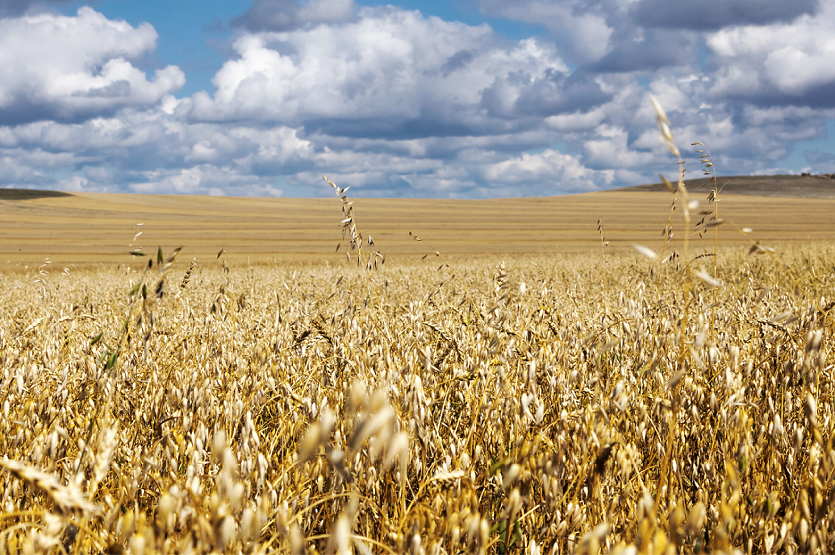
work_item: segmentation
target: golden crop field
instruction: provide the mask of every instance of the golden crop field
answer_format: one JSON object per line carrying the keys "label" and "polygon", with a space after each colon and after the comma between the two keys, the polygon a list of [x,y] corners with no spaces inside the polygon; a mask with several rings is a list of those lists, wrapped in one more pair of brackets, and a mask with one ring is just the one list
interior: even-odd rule
{"label": "golden crop field", "polygon": [[[223,248],[229,261],[239,263],[264,263],[298,261],[339,264],[345,252],[334,253],[340,238],[340,200],[238,198],[111,194],[80,194],[9,200],[0,192],[0,266],[10,268],[38,267],[48,259],[56,266],[131,263],[129,252],[143,246],[148,250],[183,248],[182,257],[209,266]],[[560,197],[482,200],[355,199],[355,215],[365,234],[371,236],[392,262],[409,261],[436,250],[457,258],[488,254],[595,253],[601,245],[596,222],[600,220],[611,250],[631,250],[631,243],[657,244],[668,218],[673,197],[669,192],[612,191]],[[720,217],[753,229],[758,240],[799,245],[813,241],[835,241],[835,198],[745,196],[736,194],[720,196]],[[722,230],[722,243],[745,248],[749,240],[727,224]],[[795,177],[786,188],[789,196],[794,188],[809,196],[803,186],[810,178]],[[692,191],[708,210],[705,188]],[[773,180],[763,180],[749,187],[754,191],[765,188]],[[435,249],[412,241],[410,230]],[[811,192],[827,192],[828,179]],[[678,206],[675,224],[681,220]],[[144,233],[134,241],[136,231]]]}
{"label": "golden crop field", "polygon": [[[559,198],[480,201],[355,200],[355,212],[343,215],[340,201],[78,195],[0,201],[3,288],[0,292],[0,424],[0,553],[525,553],[825,553],[835,550],[835,474],[833,361],[835,248],[832,238],[833,200],[721,196],[721,225],[695,224],[717,204],[690,205],[690,225],[681,218],[687,200],[665,192],[610,192]],[[343,224],[349,235],[336,253]]]}

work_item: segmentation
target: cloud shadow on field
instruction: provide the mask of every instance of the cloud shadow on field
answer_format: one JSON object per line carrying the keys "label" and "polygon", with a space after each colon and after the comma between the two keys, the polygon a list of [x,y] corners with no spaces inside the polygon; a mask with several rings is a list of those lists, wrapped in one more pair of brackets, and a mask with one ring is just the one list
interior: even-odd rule
{"label": "cloud shadow on field", "polygon": [[21,189],[6,189],[0,188],[0,201],[33,200],[43,198],[69,197],[74,195],[65,192],[49,190]]}

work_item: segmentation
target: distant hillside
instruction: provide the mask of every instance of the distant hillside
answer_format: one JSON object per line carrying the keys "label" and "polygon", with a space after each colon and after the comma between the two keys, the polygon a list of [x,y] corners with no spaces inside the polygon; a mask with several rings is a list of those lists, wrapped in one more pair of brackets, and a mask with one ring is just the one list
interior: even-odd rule
{"label": "distant hillside", "polygon": [[[812,199],[835,199],[835,179],[831,175],[819,176],[773,175],[775,176],[726,176],[717,178],[721,193],[728,194],[771,197],[803,198]],[[702,191],[706,193],[712,186],[712,179],[702,178],[684,180],[688,191],[695,192]],[[666,191],[664,184],[659,183],[622,188],[621,191],[651,192]]]}
{"label": "distant hillside", "polygon": [[57,191],[45,190],[13,189],[6,189],[0,188],[0,200],[26,200],[44,198],[66,197],[71,195],[69,193]]}

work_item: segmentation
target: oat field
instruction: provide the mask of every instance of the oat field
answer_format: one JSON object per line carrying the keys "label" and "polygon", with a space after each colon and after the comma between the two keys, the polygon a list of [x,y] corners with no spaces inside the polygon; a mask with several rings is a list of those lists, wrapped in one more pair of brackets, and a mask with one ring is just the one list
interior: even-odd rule
{"label": "oat field", "polygon": [[126,265],[80,270],[33,269],[5,274],[0,299],[2,433],[0,439],[0,551],[38,553],[527,553],[831,552],[835,547],[835,450],[833,446],[833,318],[835,271],[832,244],[816,243],[783,252],[766,247],[720,247],[715,257],[691,254],[701,269],[690,274],[681,255],[652,260],[635,250],[574,255],[483,257],[458,263],[442,255],[366,271],[353,265],[305,264],[191,264],[164,251]]}
{"label": "oat field", "polygon": [[[186,265],[195,257],[201,266],[211,265],[222,248],[230,265],[265,264],[341,264],[345,252],[333,252],[340,236],[340,204],[338,199],[274,199],[82,193],[63,196],[11,200],[0,189],[0,269],[20,270],[37,268],[50,260],[53,271],[98,265],[112,266],[131,262],[128,252],[140,246],[150,250],[184,247],[181,257]],[[610,191],[557,197],[478,200],[373,199],[353,198],[362,233],[372,237],[392,261],[417,261],[428,252],[436,249],[458,262],[485,256],[575,254],[598,252],[600,243],[595,224],[600,219],[612,251],[632,251],[631,242],[656,246],[669,214],[673,196],[667,192]],[[835,199],[795,196],[791,186],[784,198],[723,193],[719,205],[723,218],[754,229],[756,238],[770,245],[791,248],[819,242],[835,242]],[[723,244],[745,250],[749,239],[730,228],[721,235]],[[692,187],[692,192],[705,206],[710,187]],[[835,190],[835,180],[819,180],[817,193]],[[771,185],[769,178],[749,188],[755,193]],[[679,204],[674,221],[677,237],[682,225]],[[408,232],[417,233],[425,243],[415,243]]]}
{"label": "oat field", "polygon": [[[686,553],[826,553],[835,551],[835,475],[833,358],[835,251],[825,199],[812,202],[808,214],[789,214],[784,200],[759,232],[743,216],[762,199],[722,205],[716,180],[702,208],[680,178],[657,222],[622,206],[589,201],[609,214],[574,253],[528,247],[512,248],[500,229],[531,233],[538,223],[511,201],[478,227],[499,239],[451,236],[487,249],[465,258],[409,232],[407,256],[386,260],[384,243],[361,227],[345,191],[331,182],[342,208],[342,264],[323,259],[242,261],[220,249],[214,259],[190,260],[179,251],[138,247],[144,230],[134,229],[130,263],[84,266],[27,263],[35,248],[6,266],[0,291],[0,425],[0,553],[395,553],[427,554]],[[115,217],[90,233],[71,219],[89,217],[76,205],[41,222],[40,233],[55,234],[58,227],[96,236],[121,221]],[[8,222],[32,222],[51,213],[30,199],[2,205]],[[653,99],[663,140],[679,156],[664,112]],[[801,223],[782,245],[767,240],[788,221]],[[189,229],[192,246],[206,249],[212,241]],[[650,193],[632,193],[644,215]],[[0,243],[14,244],[14,228]]]}

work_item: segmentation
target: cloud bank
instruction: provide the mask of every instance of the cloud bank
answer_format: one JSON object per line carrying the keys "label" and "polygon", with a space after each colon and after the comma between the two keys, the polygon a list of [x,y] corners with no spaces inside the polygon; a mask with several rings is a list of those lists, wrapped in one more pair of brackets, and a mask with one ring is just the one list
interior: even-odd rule
{"label": "cloud bank", "polygon": [[518,21],[540,29],[526,38],[508,38],[487,24],[470,25],[392,6],[359,7],[350,0],[258,0],[230,24],[235,31],[228,58],[213,76],[213,90],[177,97],[188,76],[177,66],[157,67],[150,63],[159,39],[153,26],[109,19],[89,6],[65,16],[45,6],[17,0],[0,4],[0,187],[197,194],[325,196],[333,193],[321,180],[322,173],[361,196],[474,198],[548,195],[597,190],[654,181],[658,172],[675,173],[676,165],[659,141],[646,93],[651,92],[665,105],[681,147],[698,140],[708,144],[723,174],[775,171],[831,172],[835,162],[825,147],[806,148],[801,167],[780,167],[801,140],[826,145],[826,122],[835,116],[835,1],[710,1],[714,11],[654,0],[602,0],[598,2],[527,0],[512,3],[478,0],[478,9],[487,17]]}

